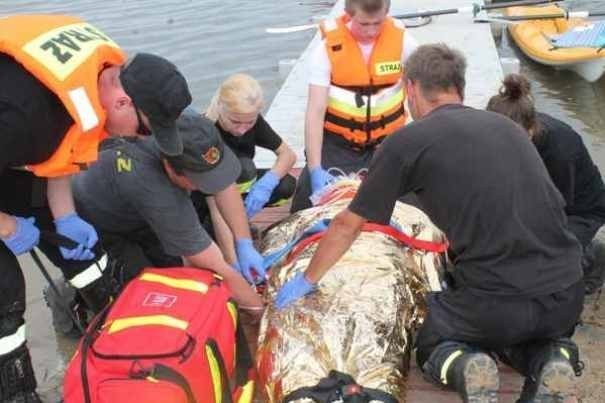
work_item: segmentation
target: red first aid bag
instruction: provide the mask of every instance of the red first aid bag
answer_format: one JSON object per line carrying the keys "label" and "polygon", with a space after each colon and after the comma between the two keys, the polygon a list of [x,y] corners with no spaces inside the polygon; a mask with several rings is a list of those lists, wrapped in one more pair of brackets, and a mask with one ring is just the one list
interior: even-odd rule
{"label": "red first aid bag", "polygon": [[169,269],[147,269],[128,284],[114,303],[94,319],[69,365],[64,382],[64,403],[231,403],[248,403],[252,401],[254,384],[248,378],[248,370],[252,365],[248,348],[238,325],[237,307],[230,298],[231,293],[221,279],[210,271],[190,268],[173,268]]}

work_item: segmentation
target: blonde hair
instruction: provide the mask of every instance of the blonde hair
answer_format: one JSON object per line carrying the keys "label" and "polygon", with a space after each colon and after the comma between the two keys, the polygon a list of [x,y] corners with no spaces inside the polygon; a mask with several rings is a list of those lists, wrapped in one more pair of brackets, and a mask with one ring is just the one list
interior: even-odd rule
{"label": "blonde hair", "polygon": [[222,107],[233,113],[249,113],[260,112],[264,105],[262,89],[257,80],[246,74],[239,73],[230,76],[224,80],[214,95],[208,107],[205,112],[206,117],[213,121],[217,121]]}

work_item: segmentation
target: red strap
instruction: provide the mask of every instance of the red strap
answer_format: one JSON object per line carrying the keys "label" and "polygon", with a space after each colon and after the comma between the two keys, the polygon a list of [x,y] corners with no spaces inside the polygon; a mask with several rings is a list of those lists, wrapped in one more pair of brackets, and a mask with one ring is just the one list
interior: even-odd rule
{"label": "red strap", "polygon": [[423,240],[409,236],[403,232],[399,231],[391,226],[372,223],[367,223],[362,227],[362,231],[375,232],[381,232],[412,248],[429,252],[440,253],[446,252],[449,246],[448,242],[436,242]]}
{"label": "red strap", "polygon": [[[437,253],[442,253],[447,251],[449,245],[448,242],[435,242],[422,240],[409,236],[402,232],[397,230],[391,226],[372,223],[365,223],[362,227],[361,232],[380,232],[414,249]],[[287,257],[285,264],[288,264],[308,247],[312,244],[319,241],[324,236],[327,231],[323,231],[314,234],[304,239],[295,246]]]}

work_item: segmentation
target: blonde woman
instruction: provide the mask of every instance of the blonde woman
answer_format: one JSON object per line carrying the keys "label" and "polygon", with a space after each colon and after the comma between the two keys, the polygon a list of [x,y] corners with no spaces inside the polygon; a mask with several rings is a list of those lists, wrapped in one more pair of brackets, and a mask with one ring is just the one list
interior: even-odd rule
{"label": "blonde woman", "polygon": [[[244,74],[236,74],[227,78],[219,87],[205,113],[206,117],[215,122],[223,140],[237,156],[242,166],[242,172],[237,181],[238,187],[243,196],[247,215],[250,219],[265,207],[282,204],[292,197],[296,184],[295,178],[288,173],[292,168],[296,160],[296,155],[292,150],[264,119],[261,114],[264,104],[262,90],[258,82],[251,76]],[[237,258],[236,251],[241,248],[236,241],[234,250],[234,239],[229,228],[219,211],[213,198],[209,197],[207,201],[215,237],[227,261],[237,267]],[[277,158],[271,169],[258,169],[254,163],[255,150],[257,146],[274,152]]]}
{"label": "blonde woman", "polygon": [[[296,182],[294,177],[288,174],[296,160],[296,155],[291,149],[263,118],[261,112],[264,105],[262,90],[258,82],[251,76],[244,74],[236,74],[227,78],[218,89],[206,112],[206,116],[213,121],[219,130],[224,141],[234,152],[239,159],[242,166],[242,173],[237,182],[241,193],[245,195],[245,207],[249,218],[254,217],[264,206],[285,203],[294,192]],[[275,164],[269,169],[257,169],[253,161],[256,146],[273,151],[277,158]]]}

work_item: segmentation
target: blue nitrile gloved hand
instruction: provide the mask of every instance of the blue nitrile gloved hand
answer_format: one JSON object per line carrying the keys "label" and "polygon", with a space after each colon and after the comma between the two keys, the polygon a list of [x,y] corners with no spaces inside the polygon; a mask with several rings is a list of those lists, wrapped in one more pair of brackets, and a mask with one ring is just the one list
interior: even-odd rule
{"label": "blue nitrile gloved hand", "polygon": [[281,248],[269,254],[263,255],[264,263],[264,268],[268,269],[292,250],[297,243],[308,236],[321,232],[326,231],[331,220],[325,218],[318,221],[309,228],[303,232],[300,236],[293,239]]}
{"label": "blue nitrile gloved hand", "polygon": [[1,239],[12,252],[16,256],[20,255],[29,251],[35,247],[38,244],[40,236],[40,231],[35,225],[35,218],[33,217],[26,218],[14,216],[16,220],[16,229],[13,235],[7,238]]}
{"label": "blue nitrile gloved hand", "polygon": [[318,166],[310,171],[311,185],[312,195],[324,187],[335,178],[320,166]]}
{"label": "blue nitrile gloved hand", "polygon": [[[236,251],[240,272],[249,283],[252,284],[256,282],[261,282],[266,279],[266,271],[263,264],[263,257],[254,247],[251,239],[247,238],[242,238],[235,241]],[[256,281],[253,275],[253,271],[257,273]]]}
{"label": "blue nitrile gloved hand", "polygon": [[269,170],[252,186],[244,202],[248,218],[252,217],[262,210],[269,200],[274,189],[278,186],[280,179],[276,174]]}
{"label": "blue nitrile gloved hand", "polygon": [[98,241],[98,236],[96,230],[90,224],[83,220],[75,213],[71,213],[54,221],[57,233],[66,236],[79,244],[77,248],[71,249],[60,247],[60,252],[65,259],[74,260],[90,260],[94,259],[95,255],[91,250]]}
{"label": "blue nitrile gloved hand", "polygon": [[299,272],[295,277],[284,284],[280,290],[279,290],[275,299],[275,303],[278,310],[282,309],[293,303],[297,300],[314,291],[317,286],[309,282],[304,275],[304,272]]}

